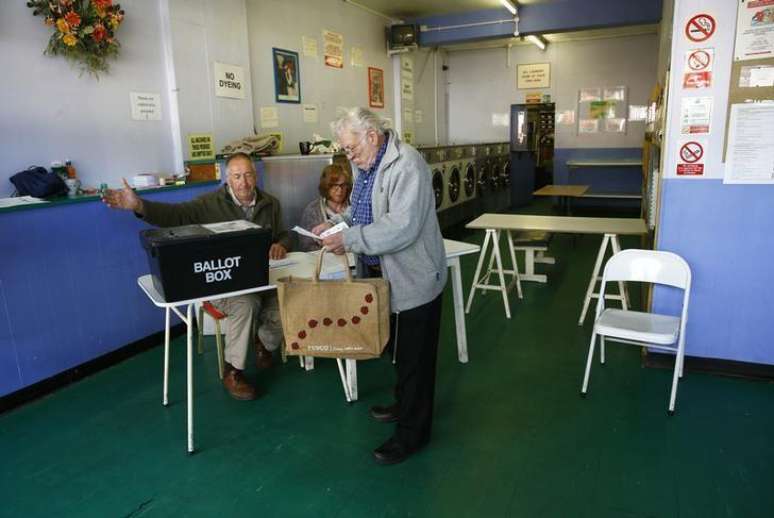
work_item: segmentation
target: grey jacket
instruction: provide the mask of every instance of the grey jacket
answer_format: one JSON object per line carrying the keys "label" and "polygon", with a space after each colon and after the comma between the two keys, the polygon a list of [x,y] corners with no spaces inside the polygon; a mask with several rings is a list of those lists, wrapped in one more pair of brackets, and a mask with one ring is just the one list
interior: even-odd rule
{"label": "grey jacket", "polygon": [[[447,278],[447,270],[444,245],[436,214],[429,167],[418,152],[411,146],[401,142],[392,130],[387,130],[388,145],[377,172],[372,195],[373,223],[365,226],[357,225],[344,231],[344,242],[347,249],[358,254],[376,255],[380,257],[383,277],[389,281],[391,293],[391,310],[395,312],[411,309],[430,302],[443,291]],[[344,220],[351,225],[351,207],[345,213],[331,220],[336,221]],[[352,168],[357,182],[357,167],[353,164]]]}

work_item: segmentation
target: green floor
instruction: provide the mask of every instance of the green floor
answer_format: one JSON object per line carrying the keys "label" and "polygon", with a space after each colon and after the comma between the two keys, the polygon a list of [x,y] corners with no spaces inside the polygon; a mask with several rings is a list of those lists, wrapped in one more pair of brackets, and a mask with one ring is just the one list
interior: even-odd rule
{"label": "green floor", "polygon": [[[609,345],[607,366],[594,365],[588,399],[578,397],[590,328],[575,325],[599,238],[557,236],[551,245],[558,264],[547,267],[549,285],[524,284],[524,300],[511,301],[512,319],[506,320],[499,295],[478,296],[467,319],[470,363],[457,363],[450,287],[446,292],[437,384],[435,428],[430,446],[398,466],[375,466],[369,452],[391,434],[391,427],[368,419],[368,406],[389,401],[392,390],[392,366],[384,359],[359,364],[360,402],[346,405],[333,360],[319,360],[315,372],[304,372],[294,360],[258,377],[262,398],[252,403],[231,400],[219,385],[213,348],[195,360],[196,455],[185,455],[184,340],[174,342],[169,408],[161,407],[162,348],[157,348],[36,402],[0,416],[0,517],[251,516],[392,516],[655,517],[774,517],[774,384],[687,372],[678,394],[677,416],[669,418],[666,411],[671,372],[641,367],[637,348]],[[467,294],[475,261],[471,256],[463,260],[463,280]],[[461,237],[475,242],[480,237],[470,233]]]}

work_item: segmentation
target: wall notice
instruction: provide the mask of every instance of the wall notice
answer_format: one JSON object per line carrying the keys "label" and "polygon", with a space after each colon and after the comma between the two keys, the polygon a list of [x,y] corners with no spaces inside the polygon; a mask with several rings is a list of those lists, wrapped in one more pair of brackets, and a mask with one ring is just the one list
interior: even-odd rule
{"label": "wall notice", "polygon": [[706,145],[706,141],[702,140],[684,140],[679,143],[678,160],[676,170],[677,176],[704,176],[704,160]]}
{"label": "wall notice", "polygon": [[689,89],[710,88],[712,80],[712,70],[714,58],[714,49],[710,48],[692,49],[687,51],[685,55],[683,82],[683,89]]}
{"label": "wall notice", "polygon": [[542,88],[546,88],[550,87],[550,63],[540,63],[538,64],[521,64],[517,65],[517,89]]}
{"label": "wall notice", "polygon": [[713,97],[688,97],[681,100],[681,107],[680,122],[682,134],[708,134],[710,130]]}
{"label": "wall notice", "polygon": [[726,157],[726,165],[724,179],[724,183],[774,183],[774,104],[758,103],[732,104],[729,125],[730,129]]}
{"label": "wall notice", "polygon": [[343,35],[341,34],[325,30],[323,31],[324,53],[324,59],[325,65],[334,68],[343,69]]}
{"label": "wall notice", "polygon": [[200,134],[189,134],[187,137],[188,142],[189,154],[191,160],[197,160],[214,159],[215,157],[214,141],[212,133],[202,133]]}
{"label": "wall notice", "polygon": [[220,97],[242,99],[246,99],[244,77],[244,71],[243,67],[215,62],[214,65],[215,87],[215,96]]}
{"label": "wall notice", "polygon": [[737,15],[737,27],[735,47],[735,60],[747,60],[774,57],[774,0],[740,0]]}
{"label": "wall notice", "polygon": [[152,93],[130,92],[131,116],[133,120],[161,120],[161,101],[159,93]]}

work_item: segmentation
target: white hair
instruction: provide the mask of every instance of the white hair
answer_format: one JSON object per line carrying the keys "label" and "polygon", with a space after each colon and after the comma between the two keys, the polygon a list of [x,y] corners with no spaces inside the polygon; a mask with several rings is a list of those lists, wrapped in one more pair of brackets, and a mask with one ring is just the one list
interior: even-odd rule
{"label": "white hair", "polygon": [[340,110],[336,118],[330,125],[331,131],[336,139],[344,131],[349,131],[359,135],[363,135],[371,129],[379,133],[384,133],[387,128],[387,122],[375,113],[365,108],[359,107],[353,107]]}

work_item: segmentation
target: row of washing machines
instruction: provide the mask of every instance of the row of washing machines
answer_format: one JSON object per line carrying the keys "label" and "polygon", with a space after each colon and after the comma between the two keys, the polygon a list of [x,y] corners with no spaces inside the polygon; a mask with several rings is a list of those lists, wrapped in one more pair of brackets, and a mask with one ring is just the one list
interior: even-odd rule
{"label": "row of washing machines", "polygon": [[442,229],[471,220],[483,213],[507,211],[511,204],[509,143],[487,143],[433,147],[420,147],[419,151],[430,166],[437,214]]}

